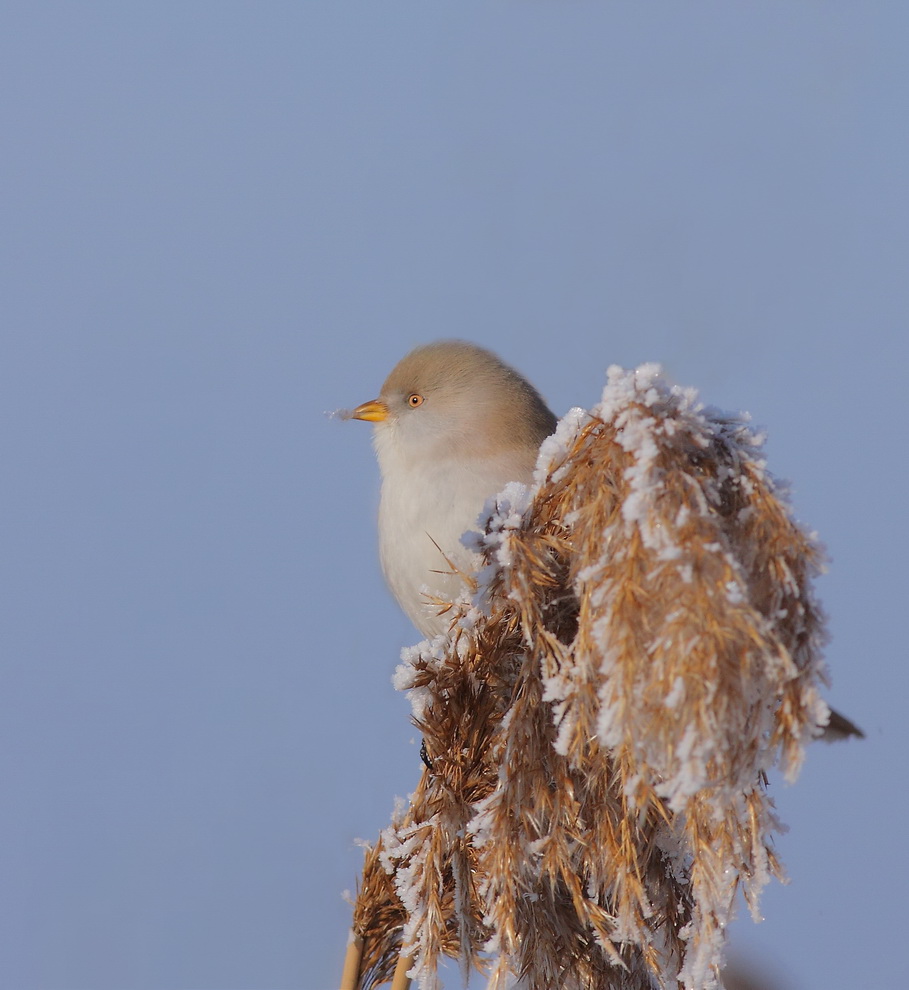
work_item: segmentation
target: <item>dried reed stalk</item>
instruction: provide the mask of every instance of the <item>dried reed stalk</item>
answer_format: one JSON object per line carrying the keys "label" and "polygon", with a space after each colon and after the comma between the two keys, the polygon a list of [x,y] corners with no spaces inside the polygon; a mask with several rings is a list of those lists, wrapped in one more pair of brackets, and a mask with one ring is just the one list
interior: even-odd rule
{"label": "dried reed stalk", "polygon": [[794,778],[808,742],[830,716],[821,696],[823,620],[810,586],[820,562],[817,545],[793,520],[761,457],[760,442],[741,421],[703,410],[693,392],[667,387],[651,365],[632,372],[612,369],[601,403],[591,411],[572,410],[541,450],[536,482],[528,493],[516,485],[499,496],[475,545],[483,560],[473,601],[454,604],[450,634],[406,651],[397,684],[408,691],[430,762],[405,812],[368,852],[353,927],[364,940],[360,990],[388,981],[403,950],[422,990],[437,987],[436,964],[441,954],[489,971],[493,989],[517,975],[528,990],[630,990],[679,984],[691,990],[716,986],[723,959],[724,934],[740,889],[754,912],[762,885],[782,872],[771,845],[778,823],[766,790],[766,772],[777,763]]}
{"label": "dried reed stalk", "polygon": [[345,957],[340,985],[340,990],[357,990],[358,986],[363,946],[363,939],[352,932],[350,938]]}

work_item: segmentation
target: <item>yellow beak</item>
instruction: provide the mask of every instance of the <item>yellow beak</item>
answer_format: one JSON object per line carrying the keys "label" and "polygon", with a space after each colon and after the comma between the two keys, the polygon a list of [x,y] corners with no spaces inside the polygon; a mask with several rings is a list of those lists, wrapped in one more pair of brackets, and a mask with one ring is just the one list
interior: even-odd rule
{"label": "yellow beak", "polygon": [[378,422],[383,421],[388,418],[389,412],[387,405],[381,399],[376,399],[362,404],[352,411],[351,418],[373,422]]}

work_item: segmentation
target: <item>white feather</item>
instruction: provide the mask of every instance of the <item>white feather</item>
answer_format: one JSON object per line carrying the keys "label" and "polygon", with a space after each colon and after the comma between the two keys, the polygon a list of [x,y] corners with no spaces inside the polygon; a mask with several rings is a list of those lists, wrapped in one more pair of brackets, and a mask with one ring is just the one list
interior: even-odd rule
{"label": "white feather", "polygon": [[453,602],[463,591],[463,579],[457,572],[472,574],[480,563],[478,555],[466,549],[460,541],[465,532],[476,528],[486,500],[512,481],[529,481],[526,469],[512,458],[471,458],[444,456],[421,457],[411,444],[402,443],[398,431],[376,424],[376,447],[383,478],[379,515],[380,557],[385,579],[399,604],[423,635],[433,636],[447,630],[449,619],[428,601],[430,597]]}

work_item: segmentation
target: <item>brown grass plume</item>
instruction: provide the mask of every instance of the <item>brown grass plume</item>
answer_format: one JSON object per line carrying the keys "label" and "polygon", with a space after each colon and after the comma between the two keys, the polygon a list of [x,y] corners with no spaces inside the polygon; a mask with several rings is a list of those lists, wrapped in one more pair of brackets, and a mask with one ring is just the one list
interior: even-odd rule
{"label": "brown grass plume", "polygon": [[680,985],[693,990],[715,986],[723,961],[724,933],[740,891],[755,912],[760,888],[781,870],[772,848],[777,821],[766,787],[766,772],[776,764],[794,778],[808,742],[830,716],[822,698],[822,617],[810,587],[820,562],[817,545],[793,520],[784,498],[765,469],[759,442],[742,421],[701,408],[692,392],[667,386],[651,365],[630,373],[613,368],[601,402],[591,411],[572,410],[541,451],[536,483],[529,492],[516,486],[499,496],[475,545],[483,558],[472,602],[455,603],[449,635],[406,652],[397,683],[409,692],[430,761],[407,808],[367,853],[353,927],[366,944],[359,983],[366,990],[389,979],[402,949],[411,959],[420,988],[434,988],[440,953],[489,971],[491,987],[504,987],[511,973],[529,990],[627,990]]}

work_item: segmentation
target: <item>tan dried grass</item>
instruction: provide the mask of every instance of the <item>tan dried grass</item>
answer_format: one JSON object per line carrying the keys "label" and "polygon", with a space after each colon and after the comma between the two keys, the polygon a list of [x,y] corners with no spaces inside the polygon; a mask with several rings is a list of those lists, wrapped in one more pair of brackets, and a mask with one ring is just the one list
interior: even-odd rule
{"label": "tan dried grass", "polygon": [[776,822],[765,774],[776,763],[794,777],[808,742],[830,715],[820,696],[822,619],[810,585],[820,563],[817,545],[797,524],[763,464],[759,443],[742,422],[701,410],[691,393],[665,386],[650,367],[629,373],[613,369],[602,403],[589,413],[573,412],[542,450],[537,482],[526,507],[501,500],[479,544],[487,565],[479,573],[478,607],[453,605],[450,635],[413,652],[403,671],[430,762],[407,808],[368,853],[354,915],[354,932],[365,940],[360,986],[366,990],[390,979],[401,950],[411,957],[421,987],[433,987],[440,954],[491,971],[491,986],[502,986],[511,972],[530,990],[713,986],[722,965],[724,934],[740,889],[754,910],[762,884],[782,872],[771,845]]}

